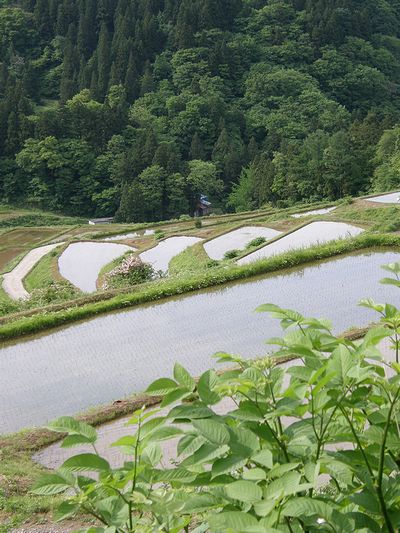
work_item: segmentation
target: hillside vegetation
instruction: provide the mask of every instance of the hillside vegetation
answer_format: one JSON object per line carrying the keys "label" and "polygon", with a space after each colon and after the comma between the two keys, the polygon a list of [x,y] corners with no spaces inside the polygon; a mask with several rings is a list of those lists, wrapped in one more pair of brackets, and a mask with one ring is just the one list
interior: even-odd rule
{"label": "hillside vegetation", "polygon": [[205,0],[0,0],[0,198],[73,215],[115,215],[119,221],[155,221],[192,213],[199,194],[208,194],[218,208],[236,210],[256,208],[267,203],[284,206],[300,200],[334,199],[371,190],[382,190],[398,186],[399,87],[400,5],[397,0]]}

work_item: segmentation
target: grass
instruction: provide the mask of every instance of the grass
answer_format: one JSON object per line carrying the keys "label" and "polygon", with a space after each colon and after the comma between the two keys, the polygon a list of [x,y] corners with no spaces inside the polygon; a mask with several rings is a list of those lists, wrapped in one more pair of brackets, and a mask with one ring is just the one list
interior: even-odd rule
{"label": "grass", "polygon": [[202,243],[198,243],[188,248],[173,258],[169,264],[169,274],[172,276],[183,276],[188,274],[201,273],[209,269],[210,265],[214,264],[210,259],[205,251]]}
{"label": "grass", "polygon": [[[232,264],[222,268],[214,268],[180,277],[169,278],[155,283],[148,283],[138,286],[134,291],[118,293],[106,300],[95,301],[96,298],[87,300],[83,298],[76,302],[72,301],[61,304],[55,311],[50,307],[27,317],[9,317],[0,324],[0,340],[10,339],[56,327],[112,311],[136,306],[148,302],[157,301],[165,298],[231,282],[304,264],[350,252],[375,247],[400,247],[400,235],[385,235],[365,233],[353,239],[330,242],[321,246],[316,246],[299,250],[294,250],[284,254],[245,265],[239,266]],[[97,298],[103,295],[99,294]]]}
{"label": "grass", "polygon": [[400,206],[371,207],[371,208],[359,204],[356,206],[348,206],[340,208],[335,214],[335,216],[340,216],[341,219],[358,223],[366,223],[373,224],[371,229],[374,231],[387,232],[392,232],[400,230]]}
{"label": "grass", "polygon": [[30,293],[36,289],[46,288],[51,282],[56,280],[56,276],[57,266],[54,265],[55,259],[58,255],[59,251],[56,249],[50,252],[41,259],[24,279],[24,283],[26,290]]}

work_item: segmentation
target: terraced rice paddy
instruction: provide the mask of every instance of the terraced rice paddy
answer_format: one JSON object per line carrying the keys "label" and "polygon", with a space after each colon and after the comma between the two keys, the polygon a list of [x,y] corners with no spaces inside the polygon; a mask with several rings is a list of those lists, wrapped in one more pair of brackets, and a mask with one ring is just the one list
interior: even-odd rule
{"label": "terraced rice paddy", "polygon": [[254,309],[263,303],[272,302],[286,308],[293,308],[307,315],[328,318],[333,322],[335,331],[340,332],[353,325],[364,326],[375,318],[374,312],[356,305],[362,298],[371,297],[378,301],[393,301],[393,288],[378,283],[382,276],[381,265],[400,260],[400,252],[363,252],[274,275],[264,276],[242,282],[104,316],[45,335],[14,344],[3,345],[0,361],[0,433],[14,431],[26,426],[39,425],[60,415],[73,414],[89,407],[118,399],[129,393],[143,391],[154,379],[171,374],[174,363],[178,361],[196,376],[214,364],[211,355],[217,351],[225,351],[251,357],[265,354],[267,350],[263,340],[281,333],[279,322],[264,314],[254,314]]}
{"label": "terraced rice paddy", "polygon": [[330,207],[332,208],[319,209],[291,215],[292,218],[301,218],[310,216],[323,215],[328,214],[332,212],[336,209],[338,209],[335,207]]}
{"label": "terraced rice paddy", "polygon": [[[30,249],[38,245],[42,242],[51,240],[54,237],[62,233],[65,228],[61,227],[50,227],[46,228],[29,228],[17,229],[9,231],[0,235],[0,272],[4,270],[11,261]],[[61,236],[59,240],[63,240]]]}
{"label": "terraced rice paddy", "polygon": [[142,230],[144,231],[140,231],[123,234],[117,235],[112,236],[104,238],[102,240],[107,242],[118,241],[122,241],[124,240],[131,239],[143,236],[151,236],[155,234],[155,230]]}
{"label": "terraced rice paddy", "polygon": [[334,240],[352,237],[358,235],[364,231],[362,229],[345,223],[334,222],[318,221],[307,225],[248,255],[238,261],[239,265],[247,264],[260,259],[266,258],[295,249],[305,248],[311,246],[328,242]]}
{"label": "terraced rice paddy", "polygon": [[369,202],[399,204],[400,202],[400,191],[398,192],[378,196],[373,197],[369,198],[364,199]]}
{"label": "terraced rice paddy", "polygon": [[96,291],[96,283],[99,275],[102,268],[115,259],[123,255],[129,251],[136,251],[133,247],[120,244],[106,243],[82,242],[70,244],[67,249],[63,252],[58,261],[60,274],[72,284],[83,292],[89,293]]}
{"label": "terraced rice paddy", "polygon": [[168,238],[161,242],[153,248],[142,253],[140,256],[143,262],[150,263],[156,271],[161,271],[167,274],[169,265],[172,258],[179,254],[189,247],[197,243],[202,241],[202,239],[197,237],[179,236]]}
{"label": "terraced rice paddy", "polygon": [[270,228],[254,226],[246,226],[220,236],[204,244],[204,248],[210,258],[216,260],[222,260],[227,251],[236,249],[241,250],[254,239],[261,236],[267,240],[271,240],[282,233]]}
{"label": "terraced rice paddy", "polygon": [[23,284],[23,280],[37,263],[52,250],[61,245],[61,243],[47,245],[31,250],[11,272],[4,275],[3,284],[3,288],[10,297],[15,300],[29,297],[29,294]]}

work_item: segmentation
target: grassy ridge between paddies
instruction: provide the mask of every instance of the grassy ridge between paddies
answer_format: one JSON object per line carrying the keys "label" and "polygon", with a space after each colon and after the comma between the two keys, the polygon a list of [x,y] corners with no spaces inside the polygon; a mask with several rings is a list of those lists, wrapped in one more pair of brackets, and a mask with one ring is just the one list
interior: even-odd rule
{"label": "grassy ridge between paddies", "polygon": [[69,302],[63,307],[57,311],[48,310],[29,317],[18,318],[0,325],[0,340],[12,339],[42,331],[92,317],[112,311],[136,306],[144,303],[161,300],[165,298],[182,294],[231,282],[306,264],[319,260],[355,251],[376,247],[400,247],[400,235],[371,234],[365,233],[355,238],[330,242],[326,244],[298,250],[294,250],[284,254],[242,266],[232,265],[213,269],[184,277],[171,278],[154,283],[145,284],[137,287],[135,291],[118,294],[109,299],[88,303],[83,298],[74,307],[74,302]]}

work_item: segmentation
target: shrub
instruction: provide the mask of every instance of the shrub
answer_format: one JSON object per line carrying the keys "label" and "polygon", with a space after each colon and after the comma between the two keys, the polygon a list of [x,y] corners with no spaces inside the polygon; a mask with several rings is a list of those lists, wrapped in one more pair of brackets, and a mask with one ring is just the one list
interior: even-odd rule
{"label": "shrub", "polygon": [[160,240],[164,238],[165,237],[165,233],[159,230],[156,230],[154,235],[156,240]]}
{"label": "shrub", "polygon": [[246,245],[246,249],[249,249],[255,247],[261,246],[261,245],[266,243],[266,239],[265,238],[260,236],[260,237],[255,238]]}
{"label": "shrub", "polygon": [[123,259],[121,263],[108,273],[106,274],[103,286],[103,290],[129,285],[134,285],[149,281],[154,278],[156,274],[153,268],[150,264],[142,262],[142,260],[134,254],[131,254]]}
{"label": "shrub", "polygon": [[206,266],[208,268],[213,268],[219,266],[219,262],[217,260],[211,259],[207,261]]}
{"label": "shrub", "polygon": [[[49,495],[69,491],[69,496],[59,509],[58,518],[70,518],[80,511],[91,514],[105,525],[95,531],[153,532],[208,531],[217,533],[272,532],[362,532],[397,531],[400,525],[400,430],[398,422],[400,407],[400,374],[399,355],[400,311],[393,306],[366,300],[361,304],[380,313],[381,323],[369,331],[361,343],[356,343],[335,336],[326,321],[303,317],[299,313],[267,304],[257,310],[270,313],[279,320],[287,335],[270,341],[279,348],[273,356],[255,360],[245,360],[224,353],[216,355],[221,363],[236,366],[220,374],[208,369],[197,382],[179,363],[174,366],[174,378],[159,379],[148,388],[148,394],[164,397],[161,406],[175,405],[165,417],[156,411],[138,410],[128,423],[137,430],[113,444],[132,459],[115,470],[96,451],[97,432],[86,424],[65,416],[48,426],[55,431],[67,434],[63,447],[85,443],[93,447],[93,452],[72,456],[57,472],[44,475],[32,491],[37,494]],[[178,439],[176,460],[170,469],[164,464],[161,443],[171,438]],[[386,337],[393,341],[396,363],[385,362],[376,345]],[[382,282],[400,286],[400,263],[386,267],[397,279],[387,278]],[[283,358],[297,360],[287,367],[277,364]],[[223,400],[224,410],[215,407]]]}
{"label": "shrub", "polygon": [[240,254],[240,250],[239,250],[233,249],[235,250],[230,250],[224,253],[224,259],[233,259],[239,256]]}
{"label": "shrub", "polygon": [[72,284],[67,281],[49,281],[49,283],[43,288],[34,289],[30,294],[30,299],[21,302],[21,307],[24,308],[40,307],[52,303],[67,301],[81,294],[79,290],[75,288]]}
{"label": "shrub", "polygon": [[0,228],[8,228],[22,226],[26,227],[47,226],[63,226],[72,225],[83,224],[88,221],[83,219],[78,218],[66,217],[61,217],[54,215],[35,215],[24,215],[6,219],[0,221]]}
{"label": "shrub", "polygon": [[202,228],[202,220],[198,218],[195,221],[195,227],[198,228]]}
{"label": "shrub", "polygon": [[190,221],[192,218],[188,215],[184,214],[179,217],[179,221]]}

